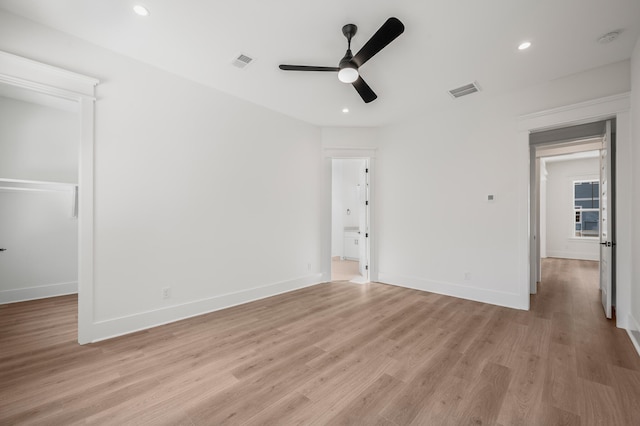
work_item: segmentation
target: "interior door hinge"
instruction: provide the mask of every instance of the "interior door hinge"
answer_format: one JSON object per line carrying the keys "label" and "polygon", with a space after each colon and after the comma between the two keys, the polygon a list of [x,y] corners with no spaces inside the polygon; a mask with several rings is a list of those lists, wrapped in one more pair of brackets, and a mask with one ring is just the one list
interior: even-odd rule
{"label": "interior door hinge", "polygon": [[369,234],[367,233],[365,233],[365,238],[368,238],[369,236]]}
{"label": "interior door hinge", "polygon": [[369,205],[369,201],[367,199],[365,202],[366,207],[367,206]]}
{"label": "interior door hinge", "polygon": [[369,173],[369,169],[367,167],[365,170],[365,173]]}
{"label": "interior door hinge", "polygon": [[365,270],[368,270],[369,268],[369,267],[367,264],[365,267]]}

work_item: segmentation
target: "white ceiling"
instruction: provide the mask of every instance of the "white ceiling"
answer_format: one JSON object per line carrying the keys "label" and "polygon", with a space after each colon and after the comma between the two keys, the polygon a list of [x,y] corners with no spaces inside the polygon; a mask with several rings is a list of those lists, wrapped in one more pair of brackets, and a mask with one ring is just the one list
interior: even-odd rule
{"label": "white ceiling", "polygon": [[[640,0],[455,0],[325,0],[312,2],[300,0],[192,0],[186,1],[162,0],[0,0],[0,8],[87,40],[93,43],[307,122],[323,126],[376,126],[397,122],[401,117],[451,102],[465,102],[468,98],[453,100],[446,91],[476,80],[483,91],[469,96],[486,96],[532,85],[629,58],[640,33]],[[407,28],[402,35],[360,69],[361,74],[379,96],[372,104],[364,104],[352,86],[340,83],[333,73],[284,72],[278,69],[280,63],[336,66],[346,50],[346,40],[340,30],[345,23],[354,23],[360,28],[352,43],[354,54],[390,15],[399,18]],[[232,66],[231,61],[240,52],[255,58],[255,62],[243,70]],[[604,33],[622,29],[620,39],[608,45],[596,42]],[[135,3],[145,4],[151,13],[146,19],[133,14],[132,7]],[[516,47],[526,39],[534,44],[528,51],[519,52]],[[351,109],[349,115],[341,112],[344,107]]]}

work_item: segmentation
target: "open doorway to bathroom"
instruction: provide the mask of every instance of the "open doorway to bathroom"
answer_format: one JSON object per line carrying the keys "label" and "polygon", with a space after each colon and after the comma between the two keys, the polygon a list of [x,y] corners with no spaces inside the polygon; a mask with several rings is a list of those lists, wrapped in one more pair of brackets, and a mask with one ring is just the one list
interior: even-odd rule
{"label": "open doorway to bathroom", "polygon": [[369,234],[369,169],[368,160],[364,159],[332,159],[332,210],[331,281],[348,281],[358,283],[365,283],[369,281],[368,248]]}

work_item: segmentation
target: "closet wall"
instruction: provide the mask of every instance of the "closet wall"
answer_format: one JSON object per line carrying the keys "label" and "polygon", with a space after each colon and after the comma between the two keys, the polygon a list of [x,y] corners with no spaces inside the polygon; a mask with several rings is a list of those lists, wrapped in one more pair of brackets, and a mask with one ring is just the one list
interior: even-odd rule
{"label": "closet wall", "polygon": [[78,167],[77,116],[72,105],[50,103],[47,98],[25,100],[0,95],[0,248],[6,248],[0,254],[0,303],[6,303],[48,297],[77,292],[77,221],[74,216],[74,187],[77,183]]}

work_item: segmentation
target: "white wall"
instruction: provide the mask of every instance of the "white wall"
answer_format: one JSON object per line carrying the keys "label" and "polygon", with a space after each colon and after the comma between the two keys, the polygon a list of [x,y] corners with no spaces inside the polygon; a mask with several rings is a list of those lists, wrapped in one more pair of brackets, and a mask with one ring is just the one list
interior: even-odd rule
{"label": "white wall", "polygon": [[360,208],[358,187],[360,180],[359,172],[365,160],[355,159],[333,159],[332,176],[332,256],[344,256],[344,228],[349,227],[359,228]]}
{"label": "white wall", "polygon": [[78,183],[78,151],[77,114],[62,110],[0,96],[0,178],[71,183]]}
{"label": "white wall", "polygon": [[[382,129],[378,160],[376,209],[379,239],[379,277],[380,281],[513,307],[526,308],[528,299],[527,253],[528,147],[519,141],[518,117],[526,114],[628,91],[630,87],[629,62],[621,62],[512,93],[492,97],[490,92],[481,92],[451,102],[436,110],[421,111],[401,124]],[[495,202],[487,202],[488,194],[495,195]]]}
{"label": "white wall", "polygon": [[546,253],[548,257],[589,260],[599,260],[599,239],[593,239],[575,238],[572,232],[574,225],[573,192],[573,182],[577,180],[599,180],[599,158],[589,158],[564,161],[553,161],[546,164],[547,173],[546,196]]}
{"label": "white wall", "polygon": [[633,228],[632,233],[633,237],[632,256],[633,274],[632,272],[631,311],[632,320],[630,325],[635,332],[634,336],[637,349],[640,353],[640,225],[637,220],[640,216],[640,101],[640,38],[635,47],[631,63],[631,78],[632,90],[631,103],[633,151],[633,156],[632,160],[634,173],[633,178],[633,189],[634,197],[632,205]]}
{"label": "white wall", "polygon": [[5,190],[0,189],[0,245],[8,250],[0,253],[0,303],[6,303],[55,296],[77,292],[77,261],[78,257],[77,246],[78,231],[76,219],[72,218],[72,191],[51,191]]}
{"label": "white wall", "polygon": [[326,127],[321,129],[322,145],[325,148],[331,148],[335,147],[344,148],[377,148],[379,141],[379,129],[363,127],[359,128],[349,127]]}
{"label": "white wall", "polygon": [[[254,105],[9,14],[0,11],[0,49],[101,79],[96,91],[95,138],[95,265],[93,341],[123,333],[320,282],[320,207],[321,142],[320,129]],[[163,300],[161,296],[163,287],[171,287],[171,299]]]}

